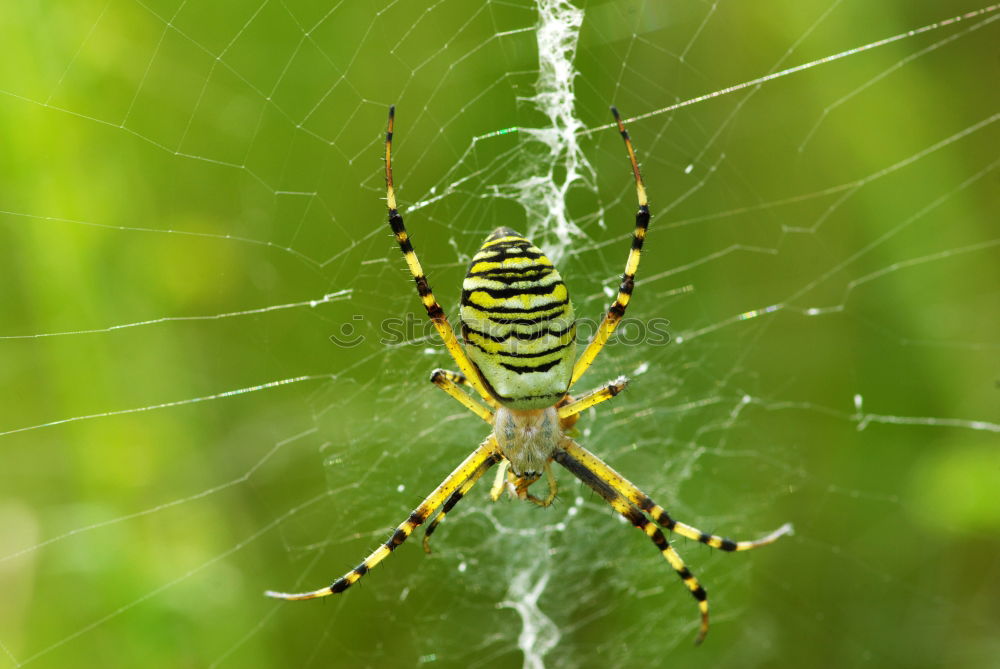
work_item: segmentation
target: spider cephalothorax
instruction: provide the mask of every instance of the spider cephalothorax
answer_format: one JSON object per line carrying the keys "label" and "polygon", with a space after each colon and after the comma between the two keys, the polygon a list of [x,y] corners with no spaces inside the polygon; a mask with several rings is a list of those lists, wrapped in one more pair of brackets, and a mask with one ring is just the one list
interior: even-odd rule
{"label": "spider cephalothorax", "polygon": [[494,414],[494,434],[500,450],[510,464],[511,472],[517,477],[533,477],[536,481],[544,471],[563,435],[559,422],[557,411],[553,406],[544,409],[524,410],[511,409],[501,406]]}
{"label": "spider cephalothorax", "polygon": [[[501,464],[490,496],[496,501],[506,489],[518,498],[548,507],[558,491],[549,463],[558,463],[582,481],[653,542],[698,602],[701,618],[697,641],[701,642],[708,630],[707,594],[664,535],[661,528],[725,551],[742,551],[768,544],[791,531],[789,524],[756,541],[735,541],[703,532],[672,518],[642,491],[566,434],[583,410],[616,396],[628,383],[624,376],[576,398],[568,392],[597,356],[621,320],[629,303],[650,217],[646,194],[631,142],[616,109],[611,107],[629,156],[639,202],[632,242],[618,294],[583,353],[576,359],[574,313],[565,284],[556,269],[539,249],[508,227],[493,232],[474,257],[463,286],[461,319],[465,348],[458,341],[445,314],[432,292],[396,206],[391,167],[394,111],[391,106],[385,148],[385,161],[389,222],[428,315],[461,373],[437,369],[430,380],[490,425],[493,431],[396,529],[389,539],[356,567],[322,589],[298,594],[267,592],[269,596],[292,600],[311,599],[342,592],[360,579],[437,512],[425,531],[424,548],[429,552],[429,538],[445,516],[493,464]],[[549,484],[549,493],[543,500],[529,493],[528,488],[545,474]],[[469,385],[483,402],[478,401],[462,388]]]}

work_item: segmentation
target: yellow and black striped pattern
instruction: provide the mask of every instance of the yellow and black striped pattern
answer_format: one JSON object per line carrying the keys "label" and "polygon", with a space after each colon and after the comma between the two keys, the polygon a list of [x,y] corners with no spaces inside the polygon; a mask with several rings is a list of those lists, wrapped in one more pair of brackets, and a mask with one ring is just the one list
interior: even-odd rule
{"label": "yellow and black striped pattern", "polygon": [[444,391],[482,419],[488,424],[493,425],[493,414],[490,409],[477,402],[469,395],[462,390],[461,386],[468,383],[467,379],[463,375],[438,368],[433,371],[430,378],[431,382]]}
{"label": "yellow and black striped pattern", "polygon": [[461,305],[462,331],[468,355],[478,368],[489,391],[500,404],[515,409],[539,409],[552,406],[563,397],[569,384],[575,355],[575,316],[566,287],[559,273],[545,255],[528,240],[509,228],[499,228],[491,234],[474,257],[464,281]]}
{"label": "yellow and black striped pattern", "polygon": [[558,450],[553,458],[606,500],[611,507],[638,529],[647,535],[675,571],[696,601],[700,612],[701,619],[696,644],[703,641],[707,633],[709,625],[709,611],[706,591],[674,548],[670,545],[662,531],[622,494],[611,485],[600,472],[596,472],[570,452],[569,446],[576,446],[572,441],[566,440],[566,450]]}
{"label": "yellow and black striped pattern", "polygon": [[635,216],[635,226],[630,250],[617,295],[593,337],[575,364],[572,374],[570,386],[574,385],[593,362],[623,318],[634,288],[634,283],[651,216],[646,192],[630,137],[616,107],[610,107],[626,147],[635,181],[638,204],[638,209]]}
{"label": "yellow and black striped pattern", "polygon": [[[423,524],[431,516],[471,479],[473,483],[481,476],[483,472],[499,460],[495,439],[491,436],[471,454],[415,509],[411,513],[407,520],[400,524],[386,542],[380,546],[361,563],[328,586],[319,590],[300,593],[286,593],[271,591],[264,593],[270,597],[287,600],[302,600],[319,598],[342,592],[355,583],[388,556],[410,536],[416,528]],[[459,500],[455,499],[452,506]]]}
{"label": "yellow and black striped pattern", "polygon": [[674,520],[663,507],[657,504],[638,487],[584,447],[568,439],[561,445],[565,451],[628,501],[646,513],[661,526],[686,538],[703,543],[713,548],[728,552],[744,551],[770,544],[782,536],[790,534],[793,528],[787,524],[759,539],[738,541],[707,533],[683,522]]}
{"label": "yellow and black striped pattern", "polygon": [[622,376],[596,389],[577,397],[567,396],[557,408],[559,417],[564,431],[575,423],[575,417],[586,409],[613,398],[623,391],[629,381],[627,377]]}
{"label": "yellow and black striped pattern", "polygon": [[498,453],[492,458],[487,460],[479,466],[451,496],[446,500],[438,514],[426,527],[422,544],[425,552],[431,554],[430,538],[440,523],[444,521],[448,513],[471,489],[482,476],[495,464],[501,459]]}
{"label": "yellow and black striped pattern", "polygon": [[416,285],[418,294],[429,318],[437,331],[447,350],[458,366],[466,381],[485,399],[489,399],[490,395],[480,380],[475,368],[458,341],[444,311],[435,297],[414,249],[402,217],[397,208],[391,162],[395,107],[391,106],[389,112],[385,149],[385,175],[387,190],[387,203],[389,224]]}
{"label": "yellow and black striped pattern", "polygon": [[[300,593],[267,592],[269,596],[292,600],[312,599],[343,592],[374,568],[440,509],[425,531],[424,547],[429,553],[429,538],[451,510],[495,463],[501,464],[490,496],[495,502],[504,490],[543,506],[551,504],[558,490],[549,465],[554,460],[575,475],[653,542],[697,602],[701,617],[697,641],[703,641],[709,627],[707,593],[665,536],[664,529],[724,551],[743,551],[766,545],[792,532],[789,524],[755,541],[736,541],[704,532],[672,518],[663,508],[607,464],[566,435],[582,411],[613,398],[623,390],[628,380],[622,377],[575,399],[566,393],[593,362],[620,322],[630,301],[650,217],[646,194],[631,141],[616,109],[612,108],[631,163],[639,203],[631,247],[617,296],[579,360],[574,363],[576,329],[572,305],[560,275],[540,250],[510,228],[497,228],[475,255],[463,285],[461,316],[465,348],[460,345],[443,310],[433,294],[397,208],[391,170],[391,152],[394,112],[390,107],[385,149],[387,197],[390,226],[414,281],[423,307],[461,373],[435,369],[431,381],[496,430],[420,504],[386,541],[357,566],[323,589]],[[536,455],[549,480],[549,495],[542,500],[527,492],[540,476],[515,474],[512,466],[520,459],[533,462]],[[486,404],[464,391],[463,385],[470,385]],[[558,430],[545,427],[557,419]]]}

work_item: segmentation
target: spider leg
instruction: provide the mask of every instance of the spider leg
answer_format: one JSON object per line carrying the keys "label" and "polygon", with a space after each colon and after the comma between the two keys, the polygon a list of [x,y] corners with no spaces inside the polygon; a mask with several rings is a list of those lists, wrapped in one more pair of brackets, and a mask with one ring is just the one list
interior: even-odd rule
{"label": "spider leg", "polygon": [[545,498],[539,498],[525,491],[526,498],[533,503],[542,507],[547,507],[551,505],[555,498],[558,492],[558,484],[551,470],[550,463],[546,461],[545,468],[545,475],[548,482],[549,492]]}
{"label": "spider leg", "polygon": [[428,525],[425,530],[422,545],[425,552],[430,554],[430,537],[434,532],[439,524],[444,521],[447,514],[469,491],[487,470],[500,460],[499,453],[481,464],[446,501],[438,514]]}
{"label": "spider leg", "polygon": [[416,528],[422,524],[467,480],[487,461],[497,459],[498,453],[495,438],[491,435],[462,462],[410,515],[395,531],[387,541],[372,553],[359,565],[335,581],[329,586],[315,591],[300,593],[287,593],[268,591],[264,594],[270,597],[288,600],[300,600],[322,597],[342,592],[355,583],[390,554],[409,537]]}
{"label": "spider leg", "polygon": [[590,471],[594,472],[607,484],[633,504],[650,515],[659,525],[684,537],[698,541],[714,548],[729,552],[748,550],[773,543],[779,538],[792,532],[792,525],[786,524],[760,539],[747,541],[736,541],[723,537],[706,533],[694,527],[675,520],[660,506],[633,484],[591,452],[570,439],[566,439],[561,444],[562,448],[576,460],[584,464]]}
{"label": "spider leg", "polygon": [[510,462],[504,458],[499,467],[490,492],[490,497],[492,502],[498,501],[506,488],[507,490],[507,476]]}
{"label": "spider leg", "polygon": [[458,384],[467,383],[467,379],[463,375],[438,368],[431,373],[430,381],[440,388],[467,408],[492,426],[493,419],[492,412],[462,390]]}
{"label": "spider leg", "polygon": [[606,343],[623,317],[633,291],[634,279],[639,264],[643,243],[645,239],[650,217],[646,192],[629,135],[616,108],[610,107],[627,150],[635,180],[639,208],[635,217],[636,222],[631,247],[616,299],[612,304],[587,347],[575,363],[570,383],[571,388],[592,363]]}
{"label": "spider leg", "polygon": [[464,376],[482,398],[490,399],[489,393],[481,382],[478,371],[459,343],[445,313],[433,294],[413,247],[396,204],[391,165],[391,151],[394,123],[394,105],[389,111],[385,148],[385,171],[387,190],[387,202],[389,223],[415,282],[418,293],[429,317],[451,356]]}
{"label": "spider leg", "polygon": [[[464,385],[469,387],[473,387],[472,383],[463,374],[446,370],[441,370],[450,380],[459,385]],[[483,399],[485,402],[491,409],[496,410],[501,406],[497,400],[490,395]]]}
{"label": "spider leg", "polygon": [[709,623],[707,593],[692,572],[687,568],[682,558],[670,544],[659,528],[654,524],[634,505],[597,472],[592,470],[582,461],[578,459],[565,450],[557,449],[554,455],[556,461],[571,472],[608,502],[610,506],[638,529],[648,536],[681,579],[697,602],[701,616],[700,627],[695,643],[700,644],[707,634]]}
{"label": "spider leg", "polygon": [[629,381],[626,377],[621,376],[599,388],[593,390],[558,407],[558,416],[561,421],[574,416],[591,407],[614,397],[624,389]]}

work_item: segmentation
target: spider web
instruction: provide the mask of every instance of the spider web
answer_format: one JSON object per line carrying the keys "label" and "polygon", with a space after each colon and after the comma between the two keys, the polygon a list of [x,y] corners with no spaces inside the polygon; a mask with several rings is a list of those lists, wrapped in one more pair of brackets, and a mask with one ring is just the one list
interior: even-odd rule
{"label": "spider web", "polygon": [[[105,0],[44,7],[16,1],[0,8],[0,116],[6,142],[0,160],[2,410],[0,435],[0,666],[629,666],[696,661],[707,666],[813,665],[982,666],[998,661],[998,400],[998,106],[996,53],[998,6],[963,2],[521,2],[347,3]],[[600,318],[624,265],[635,205],[631,174],[606,107],[614,102],[628,119],[655,213],[628,323],[581,382],[587,388],[624,373],[633,380],[625,394],[582,416],[580,440],[680,518],[706,530],[746,539],[793,521],[797,534],[759,552],[722,556],[688,540],[673,542],[709,591],[714,625],[705,646],[692,648],[698,617],[690,597],[649,543],[564,472],[553,508],[486,500],[486,481],[448,516],[426,557],[414,539],[344,596],[308,603],[277,603],[261,592],[319,588],[357,563],[485,436],[484,425],[426,382],[431,368],[452,366],[427,324],[386,225],[381,155],[386,109],[398,109],[394,164],[401,208],[438,297],[454,319],[464,267],[489,231],[505,224],[527,233],[558,262],[580,316]],[[669,344],[653,335],[669,318]]]}

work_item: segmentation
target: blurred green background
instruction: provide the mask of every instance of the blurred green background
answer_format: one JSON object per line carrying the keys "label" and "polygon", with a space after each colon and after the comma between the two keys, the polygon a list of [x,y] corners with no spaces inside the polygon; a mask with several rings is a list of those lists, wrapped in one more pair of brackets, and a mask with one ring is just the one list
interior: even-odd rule
{"label": "blurred green background", "polygon": [[[704,646],[692,647],[698,617],[690,597],[649,543],[562,471],[560,500],[550,509],[486,500],[486,484],[455,509],[426,557],[414,540],[343,597],[305,603],[271,602],[262,591],[320,588],[358,562],[484,437],[484,426],[425,381],[431,368],[452,364],[421,325],[419,301],[385,224],[381,145],[387,106],[397,104],[396,182],[409,227],[439,297],[454,316],[466,262],[488,232],[501,223],[528,231],[558,259],[580,315],[598,318],[624,262],[635,204],[631,177],[617,133],[606,129],[576,137],[592,170],[568,192],[568,212],[580,231],[568,244],[537,224],[550,203],[517,204],[513,184],[531,174],[562,183],[567,167],[523,131],[473,139],[507,127],[543,128],[551,121],[528,99],[537,92],[539,12],[534,3],[106,0],[47,3],[13,0],[0,7],[0,499],[0,666],[60,667],[343,666],[659,666],[1000,667],[1000,271],[997,17],[994,11],[735,93],[630,123],[655,215],[630,317],[670,320],[669,346],[611,345],[584,381],[589,387],[623,372],[634,377],[630,390],[582,419],[582,441],[687,523],[746,539],[792,521],[797,534],[761,551],[723,556],[681,538],[674,542],[710,593],[714,626]],[[676,2],[582,2],[573,109],[585,129],[608,123],[610,102],[632,117],[983,7],[930,0],[722,3]],[[383,321],[418,316],[405,342],[381,342]],[[340,348],[329,338],[353,332],[359,344]]]}

